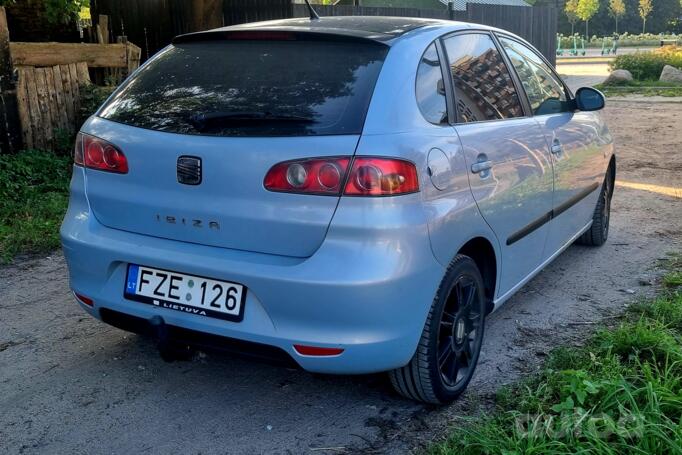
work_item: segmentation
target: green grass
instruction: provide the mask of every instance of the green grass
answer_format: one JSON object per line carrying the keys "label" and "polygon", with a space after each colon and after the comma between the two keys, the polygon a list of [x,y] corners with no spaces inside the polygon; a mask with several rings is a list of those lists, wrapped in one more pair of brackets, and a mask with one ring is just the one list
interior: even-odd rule
{"label": "green grass", "polygon": [[52,153],[32,150],[13,155],[0,155],[0,262],[8,262],[19,253],[38,253],[50,251],[59,247],[59,227],[68,203],[68,187],[71,170],[71,158],[57,156]]}
{"label": "green grass", "polygon": [[647,81],[632,81],[626,84],[610,85],[598,84],[594,87],[603,92],[606,97],[613,97],[630,95],[659,96],[671,97],[682,96],[682,85],[677,85],[670,83],[653,80]]}
{"label": "green grass", "polygon": [[560,347],[551,353],[542,373],[498,392],[496,409],[488,415],[457,421],[446,440],[430,447],[427,452],[435,455],[506,454],[682,454],[682,287],[682,256],[673,254],[665,264],[669,271],[663,281],[664,287],[657,298],[632,305],[617,327],[600,329],[581,347]]}

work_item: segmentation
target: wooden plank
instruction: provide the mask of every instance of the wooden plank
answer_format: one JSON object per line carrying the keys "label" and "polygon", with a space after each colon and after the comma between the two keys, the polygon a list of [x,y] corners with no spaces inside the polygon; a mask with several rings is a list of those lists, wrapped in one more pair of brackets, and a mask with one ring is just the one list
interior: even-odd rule
{"label": "wooden plank", "polygon": [[104,40],[102,31],[100,26],[99,24],[95,26],[96,33],[95,31],[96,39],[97,43],[103,43]]}
{"label": "wooden plank", "polygon": [[[97,33],[97,42],[101,44],[110,44],[109,16],[101,14],[98,16]],[[97,81],[106,83],[113,78],[117,78],[117,69],[108,69],[98,70],[95,75],[95,80]],[[126,67],[127,65],[127,57],[126,59]]]}
{"label": "wooden plank", "polygon": [[69,63],[68,67],[69,69],[69,77],[71,81],[71,92],[73,95],[73,107],[77,117],[81,116],[80,115],[81,104],[80,101],[81,98],[80,93],[80,87],[78,83],[78,71],[75,63]]}
{"label": "wooden plank", "polygon": [[193,7],[190,10],[193,15],[192,31],[198,31],[216,28],[223,26],[223,16],[222,12],[223,4],[222,0],[194,0],[189,4]]}
{"label": "wooden plank", "polygon": [[12,74],[13,70],[11,58],[10,38],[6,14],[4,7],[0,7],[0,90],[4,91],[12,88],[11,86]]}
{"label": "wooden plank", "polygon": [[87,85],[91,83],[91,82],[88,70],[88,65],[84,62],[76,63],[76,67],[77,71],[79,85]]}
{"label": "wooden plank", "polygon": [[[10,33],[7,20],[5,8],[0,6],[0,96],[1,100],[0,107],[0,145],[0,153],[11,153],[17,150],[21,147],[21,128],[18,110],[16,93],[13,78],[13,69],[10,50]],[[3,5],[8,2],[2,2]]]}
{"label": "wooden plank", "polygon": [[49,148],[52,146],[54,137],[52,128],[53,122],[50,111],[47,88],[46,89],[47,79],[45,68],[35,68],[35,79],[38,102],[38,107],[41,117],[41,122],[38,126],[38,134],[44,138],[44,147]]}
{"label": "wooden plank", "polygon": [[42,117],[38,100],[38,95],[35,77],[35,69],[32,67],[24,67],[23,71],[25,79],[28,106],[30,118],[29,119],[33,140],[33,148],[45,148],[45,139],[41,132],[40,126],[42,122]]}
{"label": "wooden plank", "polygon": [[59,73],[59,66],[51,67],[52,81],[51,79],[53,94],[54,106],[53,114],[56,118],[56,124],[61,129],[65,131],[69,131],[70,127],[67,120],[63,102],[63,98],[62,94],[63,90],[61,84],[61,76]]}
{"label": "wooden plank", "polygon": [[70,133],[73,129],[72,125],[69,121],[65,104],[64,92],[61,75],[61,70],[60,66],[52,66],[53,76],[53,84],[59,121],[58,123],[60,128],[65,131]]}
{"label": "wooden plank", "polygon": [[18,74],[17,93],[19,117],[21,127],[23,144],[25,148],[30,149],[34,148],[33,135],[30,109],[28,91],[27,77],[26,73],[31,70],[23,66],[16,69]]}
{"label": "wooden plank", "polygon": [[137,46],[131,43],[127,43],[128,55],[128,74],[132,73],[135,70],[139,67],[141,58],[141,49]]}
{"label": "wooden plank", "polygon": [[106,15],[99,15],[98,32],[98,38],[100,44],[110,44],[109,33],[109,17]]}
{"label": "wooden plank", "polygon": [[34,43],[12,42],[10,46],[13,64],[17,66],[51,66],[82,62],[86,62],[89,67],[98,67],[127,68],[125,44],[58,43]]}
{"label": "wooden plank", "polygon": [[74,109],[74,102],[72,92],[71,82],[70,81],[68,67],[61,65],[58,67],[61,80],[62,94],[63,103],[68,125],[75,126],[76,120]]}
{"label": "wooden plank", "polygon": [[50,130],[54,133],[56,129],[60,128],[59,121],[59,113],[54,91],[54,75],[52,67],[41,68],[43,69],[45,76],[45,91],[47,108],[51,122],[49,126]]}

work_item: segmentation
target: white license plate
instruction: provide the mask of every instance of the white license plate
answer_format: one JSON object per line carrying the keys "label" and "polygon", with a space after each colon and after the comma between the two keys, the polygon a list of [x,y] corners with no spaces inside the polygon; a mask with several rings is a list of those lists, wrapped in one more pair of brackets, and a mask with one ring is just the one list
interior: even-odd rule
{"label": "white license plate", "polygon": [[196,276],[132,264],[129,264],[125,286],[124,295],[127,299],[187,313],[212,317],[227,320],[240,321],[243,317],[243,310],[246,291],[243,285]]}

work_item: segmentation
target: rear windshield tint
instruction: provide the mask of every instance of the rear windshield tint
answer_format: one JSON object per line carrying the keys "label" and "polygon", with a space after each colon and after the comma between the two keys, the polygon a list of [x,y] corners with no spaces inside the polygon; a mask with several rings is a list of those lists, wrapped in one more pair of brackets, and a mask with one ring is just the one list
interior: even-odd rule
{"label": "rear windshield tint", "polygon": [[310,40],[225,40],[177,44],[166,48],[141,70],[104,106],[99,115],[109,120],[143,128],[183,134],[223,136],[285,136],[357,134],[361,132],[371,96],[388,48],[380,43]]}

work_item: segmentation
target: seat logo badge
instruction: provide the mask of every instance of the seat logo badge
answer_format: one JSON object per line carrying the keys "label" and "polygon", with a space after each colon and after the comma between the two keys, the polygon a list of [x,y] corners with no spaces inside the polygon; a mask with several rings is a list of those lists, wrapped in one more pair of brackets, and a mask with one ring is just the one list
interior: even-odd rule
{"label": "seat logo badge", "polygon": [[179,183],[189,185],[199,185],[202,180],[202,162],[200,158],[192,156],[180,156],[177,161],[177,179]]}

